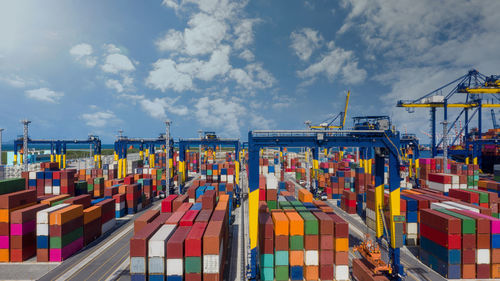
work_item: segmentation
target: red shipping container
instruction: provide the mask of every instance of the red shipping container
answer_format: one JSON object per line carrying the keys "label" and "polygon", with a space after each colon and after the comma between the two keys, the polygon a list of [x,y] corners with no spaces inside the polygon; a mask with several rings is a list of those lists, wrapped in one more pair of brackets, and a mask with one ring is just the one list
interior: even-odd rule
{"label": "red shipping container", "polygon": [[203,222],[196,222],[192,227],[189,233],[186,238],[185,243],[185,256],[188,257],[198,257],[202,256],[202,243],[203,235],[208,224],[209,223]]}

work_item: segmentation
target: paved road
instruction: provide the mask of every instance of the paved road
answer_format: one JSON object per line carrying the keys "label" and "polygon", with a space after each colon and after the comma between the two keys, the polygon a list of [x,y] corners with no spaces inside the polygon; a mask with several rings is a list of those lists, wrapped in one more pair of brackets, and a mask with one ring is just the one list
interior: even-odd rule
{"label": "paved road", "polygon": [[[401,262],[403,265],[408,276],[407,276],[406,280],[410,281],[411,280],[419,281],[423,280],[434,281],[443,281],[448,280],[429,268],[418,260],[415,255],[414,256],[406,246],[401,249]],[[336,213],[349,223],[349,246],[351,247],[360,243],[364,237],[365,233],[368,232],[371,237],[375,237],[375,233],[371,229],[370,230],[358,215],[352,215],[348,214],[338,207],[337,208],[335,200],[328,200],[328,204],[333,208]],[[293,177],[287,175],[286,179],[295,183],[296,188],[304,188],[297,183]],[[382,255],[387,258],[387,245],[383,245],[381,248]],[[359,257],[351,251],[349,255],[350,261],[351,263],[353,258]],[[415,248],[411,251],[418,250],[418,248]]]}
{"label": "paved road", "polygon": [[[106,280],[114,274],[115,279],[127,278],[124,280],[131,280],[128,274],[129,252],[129,241],[133,234],[133,221],[146,210],[133,215],[129,215],[123,219],[117,219],[119,227],[109,234],[102,236],[91,244],[87,249],[82,251],[76,255],[65,261],[59,266],[38,280],[58,280],[56,281],[69,280],[81,281],[90,280]],[[161,201],[157,200],[149,209],[159,209]],[[192,182],[192,180],[186,184],[189,186]],[[117,272],[119,268],[124,272]]]}

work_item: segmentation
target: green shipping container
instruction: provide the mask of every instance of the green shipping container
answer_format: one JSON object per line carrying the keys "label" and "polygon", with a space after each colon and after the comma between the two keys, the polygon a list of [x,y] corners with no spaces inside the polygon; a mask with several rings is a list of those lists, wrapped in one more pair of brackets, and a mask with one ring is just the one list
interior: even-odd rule
{"label": "green shipping container", "polygon": [[267,201],[267,205],[270,211],[271,210],[279,208],[277,207],[278,203],[278,202],[273,200],[271,201]]}
{"label": "green shipping container", "polygon": [[480,194],[479,195],[479,203],[489,203],[489,194],[478,190],[471,189],[467,189],[467,191],[468,191]]}
{"label": "green shipping container", "polygon": [[304,243],[303,236],[295,235],[294,236],[290,236],[289,240],[289,244],[290,250],[303,250],[304,248]]}
{"label": "green shipping container", "polygon": [[287,281],[289,280],[289,269],[288,265],[286,266],[276,266],[275,268],[276,272],[276,276],[275,274],[276,281],[282,281],[280,280]]}
{"label": "green shipping container", "polygon": [[53,249],[60,249],[66,246],[75,241],[79,238],[83,236],[83,227],[81,227],[61,237],[57,236],[50,236],[50,248]]}
{"label": "green shipping container", "polygon": [[303,219],[304,221],[304,230],[305,235],[318,235],[319,233],[319,227],[317,218],[314,215],[308,211],[299,211],[299,213]]}
{"label": "green shipping container", "polygon": [[451,210],[441,209],[436,209],[436,210],[448,215],[461,219],[462,223],[462,234],[476,234],[476,223],[475,219],[459,214],[456,213]]}
{"label": "green shipping container", "polygon": [[185,272],[188,273],[200,273],[202,272],[201,263],[201,257],[185,257],[184,262],[185,260]]}
{"label": "green shipping container", "polygon": [[26,186],[26,180],[23,178],[14,178],[10,179],[0,180],[0,195],[15,192],[24,190]]}

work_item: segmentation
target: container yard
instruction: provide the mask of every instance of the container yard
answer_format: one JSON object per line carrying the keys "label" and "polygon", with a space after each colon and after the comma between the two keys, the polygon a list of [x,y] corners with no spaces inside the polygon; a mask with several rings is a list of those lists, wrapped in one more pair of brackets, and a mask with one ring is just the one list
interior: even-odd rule
{"label": "container yard", "polygon": [[391,281],[500,280],[500,83],[498,49],[500,30],[498,20],[499,1],[427,0],[410,7],[407,1],[245,1],[223,0],[102,1],[25,1],[0,1],[0,249],[0,280],[91,281]]}

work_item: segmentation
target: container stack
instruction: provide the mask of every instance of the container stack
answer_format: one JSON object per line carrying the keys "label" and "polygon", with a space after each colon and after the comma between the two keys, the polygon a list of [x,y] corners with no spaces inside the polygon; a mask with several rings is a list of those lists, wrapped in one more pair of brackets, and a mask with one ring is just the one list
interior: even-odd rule
{"label": "container stack", "polygon": [[162,225],[159,229],[151,238],[148,243],[148,267],[149,279],[150,281],[161,280],[165,280],[167,260],[166,258],[167,250],[167,242],[173,233],[174,233],[175,227],[174,225]]}
{"label": "container stack", "polygon": [[115,200],[113,199],[105,199],[94,205],[102,207],[101,208],[101,223],[102,225],[101,230],[101,234],[103,234],[114,228],[115,224],[116,224],[115,213]]}
{"label": "container stack", "polygon": [[[268,207],[262,201],[259,210],[259,239],[260,265],[260,274],[261,280],[266,281],[274,280],[274,224],[271,215],[264,210]],[[291,272],[296,272],[301,270],[303,266],[303,249],[299,250],[290,250],[290,268]],[[294,246],[293,248],[299,248]]]}
{"label": "container stack", "polygon": [[11,213],[10,232],[10,262],[22,262],[36,255],[36,216],[37,212],[48,208],[48,205],[42,204],[38,204],[17,210]]}
{"label": "container stack", "polygon": [[334,255],[335,257],[334,248],[335,237],[334,234],[334,222],[332,218],[328,215],[323,212],[318,210],[313,212],[317,219],[319,223],[319,278],[322,280],[334,280]]}
{"label": "container stack", "polygon": [[344,190],[343,193],[341,200],[341,208],[349,214],[355,214],[357,213],[356,206],[356,193],[352,192],[349,190]]}
{"label": "container stack", "polygon": [[192,227],[186,238],[185,243],[185,247],[184,251],[185,255],[185,262],[184,266],[185,270],[185,280],[190,281],[199,280],[203,280],[202,275],[203,271],[202,242],[205,230],[208,224],[207,222],[195,222]]}
{"label": "container stack", "polygon": [[116,194],[112,196],[115,201],[115,217],[118,218],[124,217],[127,213],[126,202],[126,195],[124,194]]}
{"label": "container stack", "polygon": [[179,226],[168,240],[167,244],[166,263],[166,270],[167,280],[183,280],[184,270],[184,242],[187,236],[191,229],[191,227],[187,226]]}
{"label": "container stack", "polygon": [[285,210],[285,215],[287,216],[289,223],[289,241],[290,239],[289,248],[289,265],[290,270],[289,274],[291,280],[303,280],[304,276],[304,221],[300,215],[295,211],[291,208]]}
{"label": "container stack", "polygon": [[68,204],[58,204],[60,205],[53,206],[49,208],[37,212],[36,230],[37,240],[37,262],[49,262],[49,257],[50,257],[49,253],[50,247],[49,217],[51,213],[64,208],[71,206]]}
{"label": "container stack", "polygon": [[[274,226],[275,238],[274,236],[275,245],[274,260],[275,280],[289,280],[289,261],[288,252],[291,245],[292,241],[289,241],[289,221],[285,213],[281,211],[276,210],[270,212],[273,220]],[[297,246],[297,242],[293,241],[295,249]]]}
{"label": "container stack", "polygon": [[[0,195],[0,262],[10,262],[10,233],[11,213],[17,210],[28,207],[37,203],[36,190],[24,190]],[[17,188],[17,184],[21,186],[20,182],[16,183],[16,181],[10,181],[8,185],[4,183],[3,186],[7,185],[10,190],[14,190]],[[24,182],[22,186],[24,189]]]}
{"label": "container stack", "polygon": [[49,255],[49,260],[52,262],[60,262],[68,258],[83,247],[84,242],[83,233],[83,205],[71,205],[61,209],[50,213],[49,222],[49,233],[50,237],[49,248],[50,248]]}
{"label": "container stack", "polygon": [[[446,278],[453,279],[461,279],[461,263],[465,264],[466,269],[468,264],[473,264],[475,259],[467,255],[467,251],[464,252],[465,256],[462,256],[462,234],[463,232],[461,219],[441,211],[443,209],[437,210],[424,209],[420,211],[420,257],[422,262]],[[467,246],[467,237],[465,242]]]}
{"label": "container stack", "polygon": [[89,244],[96,239],[101,235],[102,225],[101,220],[102,210],[101,206],[93,206],[87,208],[83,210],[83,230],[84,246]]}

